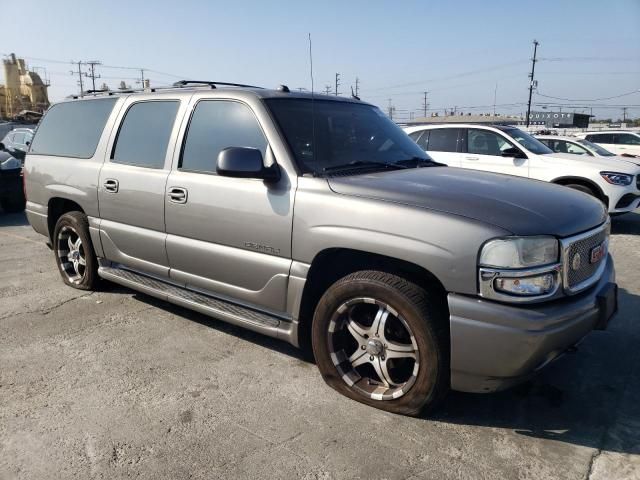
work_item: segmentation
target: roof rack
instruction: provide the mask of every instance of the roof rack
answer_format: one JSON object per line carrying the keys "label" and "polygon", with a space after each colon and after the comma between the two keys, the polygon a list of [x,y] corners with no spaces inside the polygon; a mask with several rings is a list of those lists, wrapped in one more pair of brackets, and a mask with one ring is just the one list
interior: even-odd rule
{"label": "roof rack", "polygon": [[189,85],[207,85],[214,89],[215,89],[217,85],[224,86],[230,86],[246,88],[251,88],[264,89],[262,87],[251,85],[242,84],[225,82],[211,81],[184,80],[181,80],[172,84],[176,87],[183,87]]}

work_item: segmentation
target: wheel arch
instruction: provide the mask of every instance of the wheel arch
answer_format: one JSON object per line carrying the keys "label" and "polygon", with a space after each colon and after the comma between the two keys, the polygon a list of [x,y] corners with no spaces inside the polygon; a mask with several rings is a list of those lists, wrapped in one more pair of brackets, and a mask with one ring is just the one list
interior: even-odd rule
{"label": "wheel arch", "polygon": [[324,292],[337,280],[351,273],[362,270],[376,270],[400,276],[423,288],[435,289],[438,293],[437,298],[442,299],[442,305],[448,312],[446,290],[441,282],[433,273],[421,266],[408,261],[375,253],[349,248],[328,248],[317,253],[312,262],[308,271],[301,299],[298,315],[298,344],[304,349],[310,351],[311,339],[311,326],[314,313],[317,305]]}
{"label": "wheel arch", "polygon": [[84,209],[76,202],[67,198],[61,197],[53,197],[49,199],[47,209],[47,221],[49,238],[52,242],[52,238],[56,223],[57,223],[59,218],[66,213],[73,211],[78,211],[85,213]]}
{"label": "wheel arch", "polygon": [[583,177],[571,176],[563,176],[555,179],[551,180],[551,184],[552,183],[560,185],[564,185],[575,184],[582,185],[591,189],[601,201],[605,202],[608,206],[608,198],[600,186],[592,180]]}

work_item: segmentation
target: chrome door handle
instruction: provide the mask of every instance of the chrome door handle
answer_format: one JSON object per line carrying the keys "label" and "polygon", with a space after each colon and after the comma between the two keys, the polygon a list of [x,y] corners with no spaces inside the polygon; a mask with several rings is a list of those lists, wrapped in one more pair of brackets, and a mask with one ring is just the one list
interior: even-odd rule
{"label": "chrome door handle", "polygon": [[119,188],[119,184],[118,180],[114,179],[106,179],[103,184],[105,191],[111,193],[117,193]]}
{"label": "chrome door handle", "polygon": [[180,187],[171,187],[168,194],[169,200],[174,203],[183,204],[187,202],[187,189]]}
{"label": "chrome door handle", "polygon": [[479,157],[466,157],[465,156],[466,160],[473,161],[478,161],[479,159]]}

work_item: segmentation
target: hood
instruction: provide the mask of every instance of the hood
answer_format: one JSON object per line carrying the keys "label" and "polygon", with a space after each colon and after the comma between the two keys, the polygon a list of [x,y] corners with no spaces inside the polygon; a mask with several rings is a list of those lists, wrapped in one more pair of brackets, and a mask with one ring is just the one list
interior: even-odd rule
{"label": "hood", "polygon": [[330,189],[339,194],[363,197],[413,206],[462,216],[499,227],[515,235],[554,235],[560,237],[570,236],[596,227],[606,220],[607,213],[602,203],[586,194],[545,182],[512,176],[449,167],[427,167],[420,168],[341,177],[328,178]]}
{"label": "hood", "polygon": [[635,174],[639,172],[638,165],[634,160],[640,160],[629,157],[625,158],[620,156],[606,157],[595,157],[584,155],[580,155],[563,153],[542,154],[540,157],[551,162],[556,158],[578,162],[591,166],[598,166],[607,171],[616,171],[622,173]]}

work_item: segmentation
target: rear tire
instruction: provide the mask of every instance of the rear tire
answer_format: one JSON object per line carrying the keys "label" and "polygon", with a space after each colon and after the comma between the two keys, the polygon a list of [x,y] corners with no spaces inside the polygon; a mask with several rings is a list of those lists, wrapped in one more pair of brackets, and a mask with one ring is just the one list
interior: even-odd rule
{"label": "rear tire", "polygon": [[433,292],[424,289],[398,276],[378,271],[359,271],[340,279],[327,290],[318,303],[312,325],[312,343],[317,364],[326,383],[340,393],[359,402],[390,412],[415,416],[438,405],[449,390],[449,330],[444,301]]}
{"label": "rear tire", "polygon": [[57,221],[52,239],[54,254],[59,271],[64,282],[74,288],[84,290],[94,290],[99,278],[97,273],[98,265],[90,237],[88,220],[83,212],[73,211],[62,215]]}

